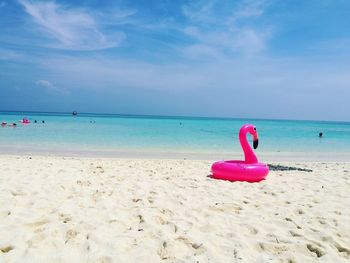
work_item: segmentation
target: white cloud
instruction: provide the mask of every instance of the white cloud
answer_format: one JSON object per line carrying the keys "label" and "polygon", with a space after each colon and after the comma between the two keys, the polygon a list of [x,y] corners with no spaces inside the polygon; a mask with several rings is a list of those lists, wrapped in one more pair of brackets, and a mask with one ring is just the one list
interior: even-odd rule
{"label": "white cloud", "polygon": [[[174,107],[183,108],[193,113],[205,114],[207,106],[211,108],[210,115],[233,116],[237,114],[245,116],[284,118],[305,118],[348,119],[347,97],[350,80],[350,67],[346,65],[342,71],[333,65],[339,65],[339,60],[319,59],[312,60],[303,58],[277,59],[258,57],[237,60],[227,59],[221,59],[212,63],[198,63],[188,64],[184,63],[156,64],[132,60],[124,60],[89,56],[88,58],[64,57],[57,57],[47,58],[41,62],[41,67],[49,74],[65,75],[64,85],[71,90],[97,93],[109,96],[116,91],[124,90],[126,94],[138,94],[142,97],[148,94],[156,94],[155,99],[166,100]],[[320,112],[326,115],[325,103],[331,108],[337,107],[340,110],[321,117]],[[332,93],[344,94],[344,96],[336,97],[329,96],[329,88],[332,88]],[[348,60],[344,58],[342,62],[346,64]],[[310,111],[310,101],[314,105]],[[155,106],[162,103],[154,102]]]}
{"label": "white cloud", "polygon": [[121,32],[115,32],[111,34],[106,33],[101,30],[98,22],[91,12],[81,9],[74,9],[62,6],[54,2],[33,2],[26,0],[19,0],[19,2],[24,7],[26,12],[31,16],[39,27],[50,37],[57,42],[50,44],[51,47],[76,50],[95,50],[109,48],[118,46],[124,38],[124,34]]}
{"label": "white cloud", "polygon": [[130,60],[101,58],[101,57],[78,58],[68,57],[47,58],[41,62],[42,69],[51,73],[55,72],[65,76],[66,83],[80,83],[74,87],[81,89],[88,89],[109,90],[115,88],[122,88],[146,90],[190,90],[197,89],[207,84],[210,77],[208,74],[202,74],[201,69],[193,70],[191,65],[178,64],[160,65],[145,62]]}
{"label": "white cloud", "polygon": [[198,22],[203,23],[201,22],[211,23],[219,21],[220,18],[216,17],[212,15],[212,9],[215,3],[215,1],[194,1],[190,3],[192,4],[184,5],[182,8],[183,13],[186,17],[195,22]]}
{"label": "white cloud", "polygon": [[97,12],[96,14],[98,18],[100,23],[104,25],[116,25],[133,24],[131,25],[137,24],[137,21],[131,18],[132,17],[136,14],[137,14],[137,10],[131,9],[126,10],[122,10],[117,8],[112,8],[111,10],[103,12]]}
{"label": "white cloud", "polygon": [[231,23],[235,23],[240,20],[244,19],[248,19],[257,18],[263,15],[264,14],[264,10],[266,7],[266,0],[246,0],[239,6],[237,8],[232,14],[229,18],[228,22],[231,24]]}
{"label": "white cloud", "polygon": [[183,13],[189,20],[191,25],[185,28],[183,32],[197,41],[199,46],[204,45],[210,46],[218,51],[208,53],[208,56],[221,52],[226,52],[239,53],[247,55],[253,55],[265,50],[266,43],[273,33],[270,27],[258,28],[250,22],[259,18],[264,14],[265,1],[261,0],[251,0],[235,6],[225,7],[222,2],[214,1],[199,1],[183,7]]}
{"label": "white cloud", "polygon": [[50,89],[54,88],[54,85],[50,82],[47,80],[38,80],[36,83],[36,84]]}
{"label": "white cloud", "polygon": [[185,57],[193,59],[198,59],[202,60],[208,58],[208,57],[213,58],[220,59],[224,59],[223,55],[216,48],[209,45],[203,44],[193,44],[195,45],[190,45],[185,47],[181,49],[179,49],[180,51]]}
{"label": "white cloud", "polygon": [[240,89],[256,91],[265,91],[288,90],[288,94],[301,91],[307,86],[314,92],[334,85],[339,89],[348,88],[350,67],[346,67],[344,71],[340,71],[332,66],[341,63],[337,60],[333,61],[327,59],[311,61],[303,58],[283,59],[261,58],[233,60],[223,58],[212,63],[183,63],[157,64],[139,61],[92,56],[81,58],[63,56],[46,58],[40,62],[41,68],[51,74],[65,75],[65,83],[80,83],[70,88],[89,89],[116,89],[163,90],[176,90],[180,92],[185,91],[221,90],[223,92],[230,92],[236,89]]}
{"label": "white cloud", "polygon": [[49,91],[58,92],[64,94],[69,94],[69,92],[67,90],[58,88],[58,87],[51,83],[50,81],[46,80],[40,80],[36,81],[36,84],[41,87],[43,87]]}

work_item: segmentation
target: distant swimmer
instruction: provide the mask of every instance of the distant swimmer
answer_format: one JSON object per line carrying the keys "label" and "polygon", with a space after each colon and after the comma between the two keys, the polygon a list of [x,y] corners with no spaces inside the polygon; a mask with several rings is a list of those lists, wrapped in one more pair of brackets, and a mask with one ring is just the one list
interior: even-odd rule
{"label": "distant swimmer", "polygon": [[37,123],[37,120],[35,120],[34,123]]}
{"label": "distant swimmer", "polygon": [[45,123],[44,119],[43,121],[42,119],[42,123]]}
{"label": "distant swimmer", "polygon": [[321,131],[319,134],[319,138],[322,138],[323,137],[323,133]]}

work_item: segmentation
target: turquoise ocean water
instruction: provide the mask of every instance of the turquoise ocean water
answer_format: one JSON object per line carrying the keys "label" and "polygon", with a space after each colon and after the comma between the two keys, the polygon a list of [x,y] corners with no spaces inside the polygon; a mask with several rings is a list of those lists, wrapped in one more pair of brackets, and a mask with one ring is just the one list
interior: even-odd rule
{"label": "turquoise ocean water", "polygon": [[[76,118],[70,114],[52,113],[38,113],[0,112],[0,121],[13,122],[18,124],[16,128],[10,127],[0,128],[0,149],[1,153],[12,152],[65,152],[90,153],[96,152],[121,153],[126,152],[131,153],[136,152],[147,153],[151,152],[166,153],[186,152],[191,153],[234,153],[241,152],[238,136],[239,128],[247,122],[256,125],[259,135],[259,147],[257,151],[261,153],[338,153],[350,153],[350,123],[342,122],[299,121],[279,120],[230,119],[210,118],[175,117],[141,116],[93,114],[79,114]],[[17,122],[25,116],[33,122],[25,126]],[[324,133],[322,140],[318,137],[319,131]],[[34,123],[35,119],[39,123]],[[45,123],[41,123],[43,119]]]}

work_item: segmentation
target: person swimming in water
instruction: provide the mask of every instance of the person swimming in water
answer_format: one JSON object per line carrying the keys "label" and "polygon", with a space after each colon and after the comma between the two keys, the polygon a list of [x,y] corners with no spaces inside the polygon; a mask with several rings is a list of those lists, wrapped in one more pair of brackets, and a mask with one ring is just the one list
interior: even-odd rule
{"label": "person swimming in water", "polygon": [[321,138],[323,137],[323,133],[321,132],[320,132],[318,137]]}

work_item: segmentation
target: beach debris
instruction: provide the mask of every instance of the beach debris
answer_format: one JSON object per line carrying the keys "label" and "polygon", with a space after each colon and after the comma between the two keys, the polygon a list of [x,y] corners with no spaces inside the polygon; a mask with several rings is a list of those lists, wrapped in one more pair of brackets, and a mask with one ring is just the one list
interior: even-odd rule
{"label": "beach debris", "polygon": [[294,167],[290,166],[278,165],[268,164],[269,167],[271,171],[298,171],[309,172],[313,172],[313,170],[304,168]]}

